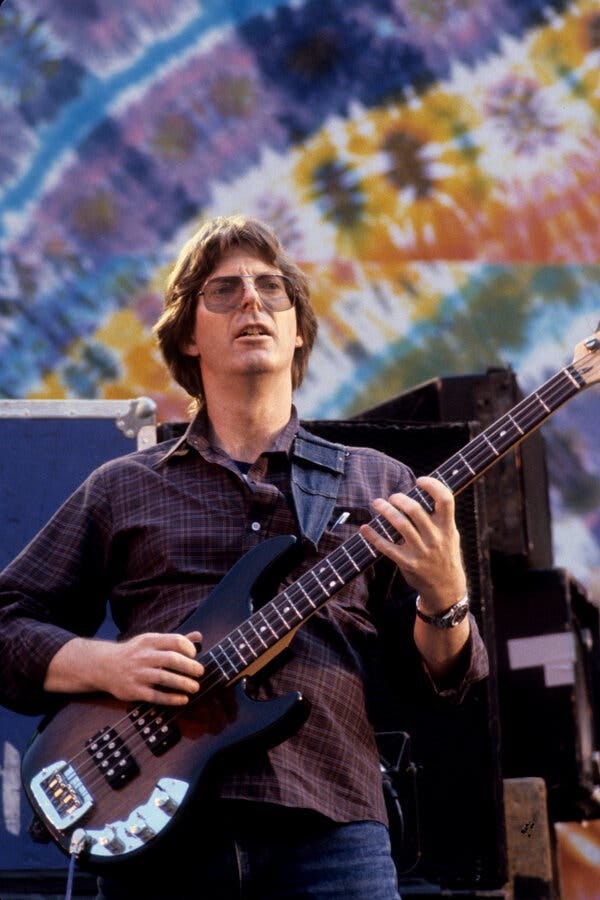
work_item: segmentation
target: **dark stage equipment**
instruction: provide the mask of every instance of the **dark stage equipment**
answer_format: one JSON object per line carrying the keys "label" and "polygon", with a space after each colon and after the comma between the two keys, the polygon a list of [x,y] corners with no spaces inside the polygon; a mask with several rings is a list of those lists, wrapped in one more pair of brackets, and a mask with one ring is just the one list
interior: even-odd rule
{"label": "dark stage equipment", "polygon": [[[396,833],[404,836],[396,844],[397,867],[402,877],[411,877],[411,886],[431,882],[446,890],[477,890],[498,888],[506,882],[506,860],[499,744],[499,721],[494,656],[495,641],[489,552],[486,541],[485,505],[482,485],[478,481],[457,496],[456,512],[474,612],[492,659],[490,678],[475,687],[460,706],[437,703],[426,709],[412,703],[410,685],[401,682],[401,666],[390,665],[375,708],[383,761],[405,812],[401,827],[395,821]],[[358,420],[304,422],[307,428],[325,438],[348,445],[373,447],[407,463],[417,475],[427,474],[464,446],[474,435],[473,426],[465,423],[414,424]],[[386,659],[394,660],[394,622],[390,620],[382,650]],[[410,735],[410,746],[398,761],[397,733]]]}
{"label": "dark stage equipment", "polygon": [[500,713],[502,725],[502,761],[505,778],[540,776],[546,781],[550,816],[556,822],[600,817],[599,755],[600,739],[600,643],[599,610],[589,599],[584,588],[564,569],[522,571],[518,578],[499,571],[495,579],[495,609],[498,637],[497,650]]}

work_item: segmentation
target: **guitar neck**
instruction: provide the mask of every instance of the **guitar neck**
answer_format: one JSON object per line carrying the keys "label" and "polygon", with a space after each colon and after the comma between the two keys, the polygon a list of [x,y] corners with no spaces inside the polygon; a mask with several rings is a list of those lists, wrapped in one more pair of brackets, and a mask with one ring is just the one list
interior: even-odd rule
{"label": "guitar neck", "polygon": [[[376,561],[381,556],[360,533],[356,533],[251,616],[217,645],[198,657],[212,677],[211,684],[227,685],[233,682],[261,657],[267,658],[270,650],[304,622],[342,588]],[[562,405],[587,385],[574,362],[555,375],[473,439],[431,474],[447,486],[455,496],[476,479],[537,428]],[[369,524],[379,533],[396,542],[401,537],[381,515],[373,518]],[[416,486],[408,493],[429,512],[433,511],[431,497]]]}
{"label": "guitar neck", "polygon": [[[556,374],[474,438],[465,447],[450,458],[431,474],[446,485],[454,495],[459,493],[547,420],[556,410],[587,385],[576,367],[572,364]],[[421,504],[428,508],[426,496]]]}

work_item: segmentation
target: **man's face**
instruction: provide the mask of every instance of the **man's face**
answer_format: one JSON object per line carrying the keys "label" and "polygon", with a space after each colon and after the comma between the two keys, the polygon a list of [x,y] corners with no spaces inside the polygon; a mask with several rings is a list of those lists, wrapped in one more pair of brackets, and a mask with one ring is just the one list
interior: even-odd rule
{"label": "man's face", "polygon": [[[295,349],[303,344],[297,329],[296,312],[294,308],[279,312],[270,312],[263,304],[255,289],[251,279],[245,277],[243,296],[237,309],[227,313],[215,312],[207,309],[202,295],[198,300],[194,330],[190,341],[182,348],[187,354],[198,357],[205,389],[209,393],[214,383],[233,389],[241,376],[270,375],[279,379],[287,377],[291,380],[291,367]],[[206,279],[235,275],[255,275],[263,273],[281,274],[278,270],[261,259],[248,247],[238,247],[228,252]]]}

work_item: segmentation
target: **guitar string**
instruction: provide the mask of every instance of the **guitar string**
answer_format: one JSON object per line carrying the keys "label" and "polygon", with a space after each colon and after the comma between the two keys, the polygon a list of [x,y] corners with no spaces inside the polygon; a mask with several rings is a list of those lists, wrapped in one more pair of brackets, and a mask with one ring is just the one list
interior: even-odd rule
{"label": "guitar string", "polygon": [[[267,649],[283,638],[294,627],[279,609],[279,604],[291,602],[293,609],[303,609],[306,602],[309,608],[299,615],[298,625],[327,600],[329,595],[338,592],[347,582],[381,555],[373,551],[358,531],[350,538],[251,616],[210,650],[201,652],[195,659],[206,662],[206,672],[201,681],[201,688],[184,707],[172,707],[142,702],[133,707],[157,712],[148,721],[153,725],[162,720],[169,725],[215,688],[231,685]],[[452,480],[460,471],[457,467],[457,460],[474,470],[471,481],[480,475],[478,468],[488,458],[493,465],[496,458],[494,450],[501,456],[530,433],[529,423],[542,424],[561,404],[587,385],[575,383],[569,373],[579,374],[579,368],[598,351],[591,351],[557,373],[548,381],[502,416],[432,473],[434,477],[440,476],[450,489]],[[135,743],[145,748],[147,742],[132,720],[130,711],[110,727],[131,753],[129,744]],[[94,777],[86,788],[91,792],[98,783],[110,793],[114,790],[108,783],[86,747],[74,755],[69,763],[74,766],[78,757],[83,755]],[[282,620],[288,630],[263,649],[260,645],[265,643],[252,622],[261,617],[270,630],[276,634]],[[380,515],[368,523],[387,538],[391,526]],[[328,582],[328,592],[315,572],[322,573],[325,566],[330,567],[335,575],[335,584]],[[245,663],[239,670],[231,661],[223,647],[227,641]],[[409,493],[431,512],[431,500],[416,486]],[[305,589],[303,582],[313,577],[319,592],[312,598],[310,584]],[[258,642],[256,646],[242,633],[242,629],[254,631]],[[240,650],[240,646],[249,648],[255,658],[247,662]],[[514,420],[517,415],[524,426],[522,435]],[[233,635],[242,636],[242,644],[235,645]],[[503,443],[497,446],[492,439],[502,437]],[[232,674],[227,674],[225,663],[233,667]],[[510,436],[510,428],[519,432],[515,438]],[[127,724],[126,730],[120,732],[123,722]],[[539,411],[541,405],[544,411],[540,418]],[[208,658],[213,660],[212,672]],[[396,532],[396,540],[401,536]]]}

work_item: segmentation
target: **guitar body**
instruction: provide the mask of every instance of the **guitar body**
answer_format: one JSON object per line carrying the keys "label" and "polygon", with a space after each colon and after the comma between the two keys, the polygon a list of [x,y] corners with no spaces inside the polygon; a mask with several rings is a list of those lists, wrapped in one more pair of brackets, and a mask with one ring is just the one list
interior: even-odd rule
{"label": "guitar body", "polygon": [[[267,745],[282,741],[306,719],[309,706],[300,693],[292,693],[273,700],[256,702],[247,696],[243,677],[233,685],[213,690],[184,708],[136,706],[105,696],[87,696],[74,699],[43,724],[24,755],[21,777],[30,803],[62,850],[76,853],[84,866],[95,870],[132,861],[172,833],[194,800],[197,804],[208,789],[208,775],[222,755],[258,740]],[[207,603],[177,630],[199,629],[210,646],[220,640],[251,613],[251,591],[257,577],[294,542],[294,538],[284,537],[264,542],[240,560],[207,599]]]}

